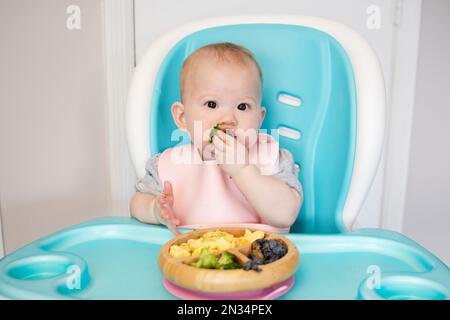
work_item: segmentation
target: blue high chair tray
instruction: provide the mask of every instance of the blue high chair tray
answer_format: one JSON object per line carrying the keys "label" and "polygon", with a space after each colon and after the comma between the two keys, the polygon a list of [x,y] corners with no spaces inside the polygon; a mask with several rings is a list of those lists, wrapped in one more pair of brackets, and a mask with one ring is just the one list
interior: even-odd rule
{"label": "blue high chair tray", "polygon": [[[0,260],[0,296],[10,299],[177,299],[164,289],[162,282],[163,278],[157,264],[160,248],[173,236],[166,228],[141,223],[132,218],[115,218],[109,217],[94,220],[58,232],[26,246]],[[366,229],[354,232],[327,235],[285,234],[297,247],[300,253],[300,264],[295,276],[294,287],[279,299],[450,299],[450,271],[446,265],[419,245],[400,234],[377,229]]]}

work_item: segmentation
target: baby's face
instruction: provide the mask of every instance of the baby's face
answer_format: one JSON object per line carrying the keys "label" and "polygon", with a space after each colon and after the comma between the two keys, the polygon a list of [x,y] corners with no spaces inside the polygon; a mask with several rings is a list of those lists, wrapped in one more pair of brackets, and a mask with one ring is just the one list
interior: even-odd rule
{"label": "baby's face", "polygon": [[[265,108],[261,107],[262,94],[261,89],[261,81],[256,66],[249,63],[245,65],[235,62],[227,62],[205,57],[194,62],[185,82],[183,98],[183,105],[177,106],[183,109],[184,113],[178,126],[188,131],[192,139],[200,139],[194,135],[194,125],[201,123],[203,148],[208,144],[208,135],[203,134],[220,122],[222,129],[233,131],[239,128],[246,131],[250,129],[257,131],[263,122],[265,114]],[[199,131],[195,131],[196,136]]]}

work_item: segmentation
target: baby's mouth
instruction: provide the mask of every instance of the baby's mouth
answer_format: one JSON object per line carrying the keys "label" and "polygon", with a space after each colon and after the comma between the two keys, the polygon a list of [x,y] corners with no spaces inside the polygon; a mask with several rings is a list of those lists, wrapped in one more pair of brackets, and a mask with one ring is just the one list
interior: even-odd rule
{"label": "baby's mouth", "polygon": [[214,136],[219,130],[222,131],[227,134],[231,135],[232,137],[236,137],[235,130],[235,129],[222,125],[224,124],[218,123],[211,129],[209,136],[209,143],[213,143],[212,142]]}

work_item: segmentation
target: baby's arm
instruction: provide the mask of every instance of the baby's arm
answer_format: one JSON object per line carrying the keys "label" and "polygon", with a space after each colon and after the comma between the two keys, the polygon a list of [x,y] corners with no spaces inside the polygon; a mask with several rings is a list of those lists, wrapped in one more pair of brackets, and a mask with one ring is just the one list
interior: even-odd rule
{"label": "baby's arm", "polygon": [[257,166],[250,164],[240,170],[237,174],[232,177],[235,184],[245,196],[262,218],[262,222],[279,228],[284,228],[289,227],[295,222],[303,200],[301,195],[295,189],[273,176],[267,175],[262,175]]}
{"label": "baby's arm", "polygon": [[133,196],[130,203],[130,214],[141,222],[153,224],[160,224],[156,210],[159,210],[157,198],[163,191],[163,186],[158,175],[158,163],[160,154],[156,154],[148,160],[145,167],[146,171],[145,175],[138,180],[135,186],[136,192]]}
{"label": "baby's arm", "polygon": [[159,222],[156,218],[155,210],[159,210],[157,203],[157,197],[154,195],[140,192],[136,192],[133,197],[130,203],[130,214],[134,217],[140,221],[144,223],[155,224],[159,224]]}
{"label": "baby's arm", "polygon": [[165,181],[163,192],[158,195],[151,195],[139,192],[136,192],[130,204],[130,212],[132,216],[145,223],[158,224],[157,223],[165,225],[176,235],[180,234],[175,227],[180,224],[180,220],[176,218],[173,208],[174,201],[172,185],[169,181]]}
{"label": "baby's arm", "polygon": [[[291,154],[286,150],[280,152],[279,172],[272,176],[262,174],[257,166],[249,163],[229,163],[228,159],[241,159],[235,155],[241,155],[248,152],[245,146],[237,141],[244,141],[245,137],[235,138],[234,143],[230,143],[230,137],[221,131],[218,131],[213,138],[213,142],[215,147],[215,154],[220,167],[232,178],[234,182],[260,216],[263,223],[282,228],[290,227],[295,221],[300,210],[303,199],[302,189],[298,179]],[[244,134],[239,130],[235,132],[237,136]]]}
{"label": "baby's arm", "polygon": [[163,224],[167,226],[176,234],[178,233],[175,226],[181,223],[176,217],[173,208],[174,202],[174,198],[172,186],[169,181],[165,181],[163,186],[158,175],[158,167],[159,153],[151,158],[149,160],[146,165],[146,173],[136,184],[136,192],[130,202],[130,214],[141,222],[153,224]]}

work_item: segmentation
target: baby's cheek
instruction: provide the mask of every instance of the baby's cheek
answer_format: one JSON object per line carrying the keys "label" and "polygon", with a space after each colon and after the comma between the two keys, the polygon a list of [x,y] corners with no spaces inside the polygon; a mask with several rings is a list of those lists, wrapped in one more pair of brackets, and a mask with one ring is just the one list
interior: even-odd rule
{"label": "baby's cheek", "polygon": [[192,141],[199,145],[201,141],[203,148],[208,142],[209,138],[209,134],[212,127],[209,127],[205,125],[200,121],[196,120],[193,124],[189,126],[189,129],[188,129],[191,140]]}
{"label": "baby's cheek", "polygon": [[245,135],[239,136],[238,135],[237,139],[241,144],[245,145],[246,148],[249,149],[254,146],[257,142],[257,134],[256,132],[254,133],[252,132]]}
{"label": "baby's cheek", "polygon": [[255,141],[251,142],[250,143],[249,138],[246,138],[245,145],[247,149],[249,149],[255,145],[256,143]]}

